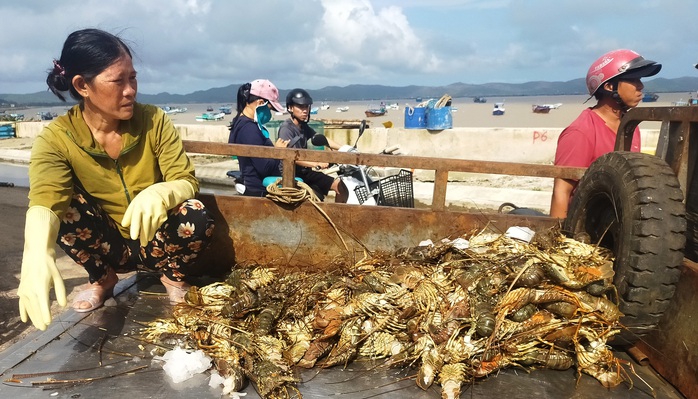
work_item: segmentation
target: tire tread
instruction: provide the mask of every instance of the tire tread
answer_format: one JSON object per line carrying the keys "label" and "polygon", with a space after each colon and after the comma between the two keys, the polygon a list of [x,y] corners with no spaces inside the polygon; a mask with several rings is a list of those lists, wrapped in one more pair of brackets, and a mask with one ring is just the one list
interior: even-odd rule
{"label": "tire tread", "polygon": [[[662,314],[668,307],[680,274],[679,266],[683,260],[686,241],[686,223],[684,198],[677,179],[670,167],[660,158],[641,153],[613,152],[604,155],[592,164],[580,181],[574,196],[564,228],[572,234],[582,231],[592,205],[590,198],[596,195],[603,194],[614,198],[616,208],[628,209],[627,214],[622,215],[620,231],[627,232],[624,242],[628,255],[622,259],[618,258],[614,266],[616,273],[615,281],[620,299],[620,310],[626,315],[620,320],[629,330],[622,333],[620,339],[632,343],[642,335],[655,328]],[[620,198],[615,198],[614,194],[620,193]],[[614,210],[603,209],[609,213]],[[618,204],[622,200],[626,204]]]}

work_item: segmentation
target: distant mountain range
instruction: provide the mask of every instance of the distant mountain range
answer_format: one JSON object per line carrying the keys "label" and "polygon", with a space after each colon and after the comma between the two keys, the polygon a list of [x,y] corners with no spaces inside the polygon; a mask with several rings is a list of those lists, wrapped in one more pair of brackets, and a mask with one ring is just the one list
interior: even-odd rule
{"label": "distant mountain range", "polygon": [[[586,94],[585,80],[581,78],[564,82],[551,82],[539,81],[516,84],[502,83],[468,84],[459,82],[444,86],[418,86],[414,85],[401,87],[378,85],[351,85],[343,87],[331,86],[309,91],[315,102],[326,101],[389,100],[413,98],[437,98],[447,94],[454,98],[470,97],[568,95]],[[239,83],[224,87],[198,91],[187,94],[172,94],[168,93],[150,94],[139,93],[138,98],[139,102],[155,104],[234,103]],[[661,93],[684,92],[695,92],[698,88],[698,77],[683,77],[674,79],[656,78],[645,82],[645,91]],[[49,106],[61,103],[50,91],[29,94],[0,94],[0,106],[11,104],[18,106]],[[280,90],[282,99],[290,89]]]}

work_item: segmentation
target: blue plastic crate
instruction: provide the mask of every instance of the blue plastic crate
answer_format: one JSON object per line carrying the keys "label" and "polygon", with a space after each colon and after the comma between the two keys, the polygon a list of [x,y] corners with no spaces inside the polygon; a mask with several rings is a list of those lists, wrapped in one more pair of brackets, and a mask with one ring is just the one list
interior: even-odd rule
{"label": "blue plastic crate", "polygon": [[0,139],[10,138],[14,138],[15,136],[15,132],[14,125],[10,124],[3,124],[1,125],[0,126]]}

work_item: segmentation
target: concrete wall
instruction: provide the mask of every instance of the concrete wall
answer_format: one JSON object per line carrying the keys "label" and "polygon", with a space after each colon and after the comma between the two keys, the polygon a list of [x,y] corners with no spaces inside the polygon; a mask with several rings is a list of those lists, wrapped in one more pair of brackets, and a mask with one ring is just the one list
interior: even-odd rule
{"label": "concrete wall", "polygon": [[21,138],[31,138],[35,137],[40,133],[44,126],[48,125],[50,122],[46,121],[44,122],[16,122],[15,129],[16,137]]}
{"label": "concrete wall", "polygon": [[[430,131],[423,129],[410,129],[377,127],[366,130],[356,146],[363,152],[376,153],[387,147],[398,144],[402,153],[418,156],[491,161],[548,164],[553,162],[556,144],[562,128],[456,128],[438,131]],[[184,140],[216,142],[227,142],[229,133],[226,125],[176,125]],[[338,143],[354,144],[358,135],[357,129],[325,129],[325,134]],[[49,121],[42,122],[18,122],[16,128],[17,137],[35,137]],[[643,152],[653,152],[657,142],[658,129],[646,129],[642,131]]]}
{"label": "concrete wall", "polygon": [[219,125],[176,125],[176,126],[184,140],[228,143],[229,131],[227,126]]}
{"label": "concrete wall", "polygon": [[[227,142],[229,133],[227,126],[223,125],[177,125],[176,127],[179,131],[183,139],[187,140],[216,142]],[[17,122],[16,129],[16,136],[21,138],[24,137],[36,137],[41,131],[43,127],[51,123],[51,121],[42,121],[40,122]]]}

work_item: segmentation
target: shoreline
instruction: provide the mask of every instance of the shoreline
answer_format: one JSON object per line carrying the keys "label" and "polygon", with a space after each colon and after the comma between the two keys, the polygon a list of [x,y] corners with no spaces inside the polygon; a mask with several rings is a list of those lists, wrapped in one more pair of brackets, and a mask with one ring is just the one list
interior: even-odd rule
{"label": "shoreline", "polygon": [[[571,123],[581,111],[593,105],[593,99],[585,103],[588,95],[551,95],[547,96],[534,96],[486,97],[487,103],[475,103],[471,97],[452,99],[452,127],[491,128],[555,128],[562,129]],[[366,119],[376,124],[391,123],[396,128],[405,128],[405,106],[413,107],[417,105],[415,99],[401,99],[399,100],[382,100],[386,105],[397,104],[398,110],[390,109],[382,116],[367,118],[364,112],[368,108],[380,104],[381,100],[341,101],[316,101],[313,105],[318,107],[323,103],[329,104],[329,109],[321,109],[315,114],[311,115],[311,120],[357,120]],[[174,124],[228,125],[234,116],[234,102],[230,103],[181,103],[153,104],[161,107],[186,108],[186,112],[169,114]],[[39,113],[48,112],[59,115],[64,113],[72,106],[66,105],[7,109],[5,113],[15,113],[24,114],[25,121],[39,120]],[[660,93],[657,102],[643,102],[638,106],[672,106],[674,102],[687,100],[692,93],[684,92]],[[207,107],[212,107],[216,113],[219,107],[233,107],[233,113],[224,115],[223,119],[218,121],[197,121],[196,117],[206,112]],[[546,114],[533,113],[532,106],[536,104],[558,104],[562,105]],[[504,102],[505,110],[504,115],[498,116],[492,115],[494,102]],[[640,127],[655,129],[659,128],[659,122],[646,122]],[[282,121],[288,118],[288,114],[274,113],[273,120]],[[336,112],[339,107],[348,107],[347,112]]]}

